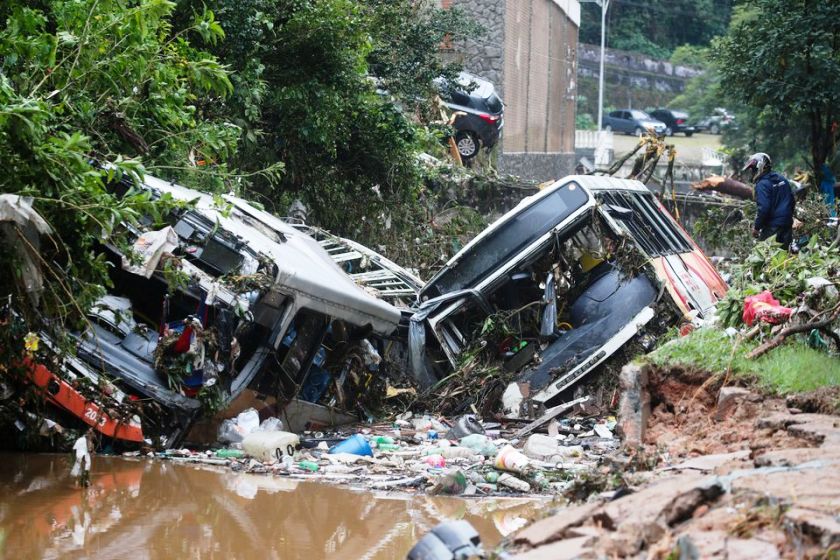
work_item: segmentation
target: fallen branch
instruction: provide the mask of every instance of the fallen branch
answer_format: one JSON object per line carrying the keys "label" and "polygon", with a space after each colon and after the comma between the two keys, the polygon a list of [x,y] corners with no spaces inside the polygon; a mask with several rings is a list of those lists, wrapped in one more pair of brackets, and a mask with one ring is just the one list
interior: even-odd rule
{"label": "fallen branch", "polygon": [[747,185],[730,177],[725,177],[718,175],[712,175],[700,181],[691,185],[692,189],[697,190],[713,190],[723,194],[746,200],[753,200],[754,196],[753,189]]}
{"label": "fallen branch", "polygon": [[755,349],[747,354],[747,358],[754,359],[759,357],[782,344],[789,335],[806,332],[816,329],[820,330],[827,327],[840,316],[840,306],[834,308],[832,315],[827,319],[801,324],[783,329],[776,337]]}

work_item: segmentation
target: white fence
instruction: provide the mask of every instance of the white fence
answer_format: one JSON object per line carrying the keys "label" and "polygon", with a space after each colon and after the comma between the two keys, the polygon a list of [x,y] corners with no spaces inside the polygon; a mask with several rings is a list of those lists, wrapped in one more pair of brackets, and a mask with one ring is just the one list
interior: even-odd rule
{"label": "white fence", "polygon": [[595,165],[600,166],[608,165],[613,150],[614,142],[613,131],[575,130],[575,148],[594,149],[594,153]]}

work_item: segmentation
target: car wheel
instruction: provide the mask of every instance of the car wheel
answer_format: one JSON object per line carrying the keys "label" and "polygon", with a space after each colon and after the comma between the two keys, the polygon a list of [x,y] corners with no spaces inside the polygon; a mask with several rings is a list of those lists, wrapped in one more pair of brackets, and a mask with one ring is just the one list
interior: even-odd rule
{"label": "car wheel", "polygon": [[462,159],[470,159],[476,156],[479,150],[479,141],[474,133],[466,131],[459,131],[455,137],[457,149]]}
{"label": "car wheel", "polygon": [[720,128],[718,124],[712,124],[709,129],[710,133],[713,134],[720,134]]}
{"label": "car wheel", "polygon": [[665,131],[665,135],[669,137],[673,136],[674,135],[673,131],[670,127],[666,127]]}
{"label": "car wheel", "polygon": [[633,135],[634,135],[638,137],[642,136],[644,134],[644,130],[640,127],[636,127],[633,133]]}
{"label": "car wheel", "polygon": [[687,137],[691,137],[693,134],[693,132],[685,132],[685,136]]}

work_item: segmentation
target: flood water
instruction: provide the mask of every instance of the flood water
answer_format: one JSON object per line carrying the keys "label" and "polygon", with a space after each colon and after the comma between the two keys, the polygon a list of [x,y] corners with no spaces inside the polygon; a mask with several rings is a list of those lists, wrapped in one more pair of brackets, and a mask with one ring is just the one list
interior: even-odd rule
{"label": "flood water", "polygon": [[377,493],[279,477],[236,473],[216,468],[157,461],[94,456],[90,489],[75,489],[69,455],[0,454],[0,557],[12,559],[49,558],[73,558],[192,559],[196,558],[339,559],[403,559],[415,542],[438,523],[448,519],[467,519],[478,531],[487,550],[531,518],[547,503],[533,500],[476,499],[400,494]]}

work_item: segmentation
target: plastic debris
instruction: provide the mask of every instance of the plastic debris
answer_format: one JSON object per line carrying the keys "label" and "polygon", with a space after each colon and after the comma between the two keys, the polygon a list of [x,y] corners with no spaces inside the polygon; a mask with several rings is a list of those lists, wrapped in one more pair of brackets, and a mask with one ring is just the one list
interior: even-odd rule
{"label": "plastic debris", "polygon": [[285,455],[292,456],[300,445],[299,437],[295,434],[287,432],[277,431],[256,431],[245,436],[242,442],[242,446],[245,452],[250,456],[256,459],[266,462],[282,461]]}
{"label": "plastic debris", "polygon": [[361,434],[355,434],[328,450],[330,454],[338,454],[342,453],[354,455],[367,456],[372,456],[373,454],[372,450],[367,440]]}
{"label": "plastic debris", "polygon": [[521,473],[528,469],[530,462],[528,457],[510,445],[507,445],[500,450],[496,456],[495,465],[498,469],[514,472]]}
{"label": "plastic debris", "polygon": [[747,296],[744,300],[744,307],[742,319],[748,326],[752,326],[756,321],[760,321],[772,324],[778,324],[788,321],[793,310],[787,307],[781,306],[780,302],[773,297],[770,291],[766,290],[754,296]]}
{"label": "plastic debris", "polygon": [[460,439],[471,434],[484,434],[484,428],[475,416],[476,415],[468,414],[458,418],[452,428],[447,432],[445,438],[453,440]]}

